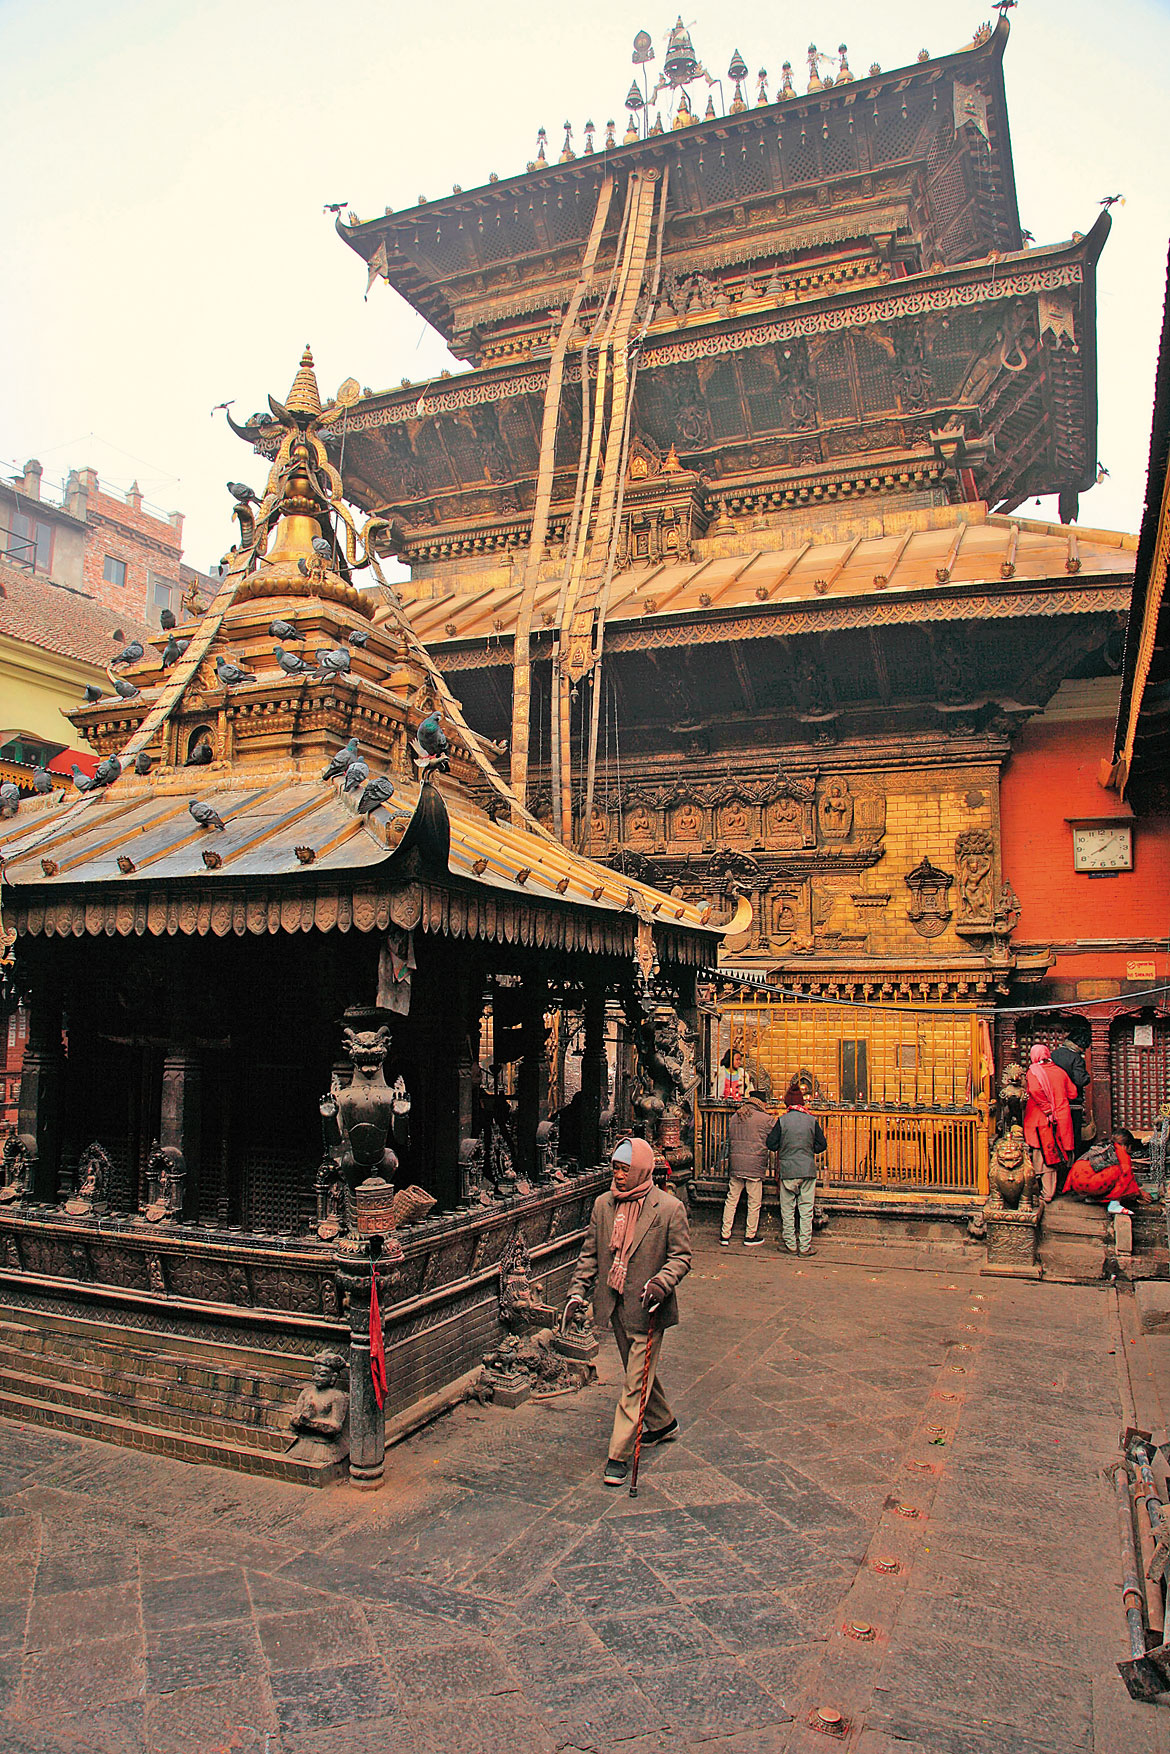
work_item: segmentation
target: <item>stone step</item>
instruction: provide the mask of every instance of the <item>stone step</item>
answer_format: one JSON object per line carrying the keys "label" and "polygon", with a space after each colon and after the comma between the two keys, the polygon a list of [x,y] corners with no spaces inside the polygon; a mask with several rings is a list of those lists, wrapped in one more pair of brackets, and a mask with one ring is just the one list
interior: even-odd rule
{"label": "stone step", "polygon": [[182,1354],[143,1349],[135,1343],[135,1330],[118,1329],[103,1342],[53,1331],[41,1331],[0,1319],[0,1347],[18,1347],[23,1356],[33,1355],[101,1369],[129,1371],[139,1378],[170,1382],[197,1390],[260,1397],[275,1390],[281,1394],[307,1380],[311,1369],[309,1360],[274,1358],[261,1370],[251,1359],[242,1368],[230,1369],[223,1363],[215,1365]]}
{"label": "stone step", "polygon": [[267,1452],[281,1452],[292,1441],[289,1433],[279,1427],[254,1423],[244,1418],[218,1417],[207,1408],[184,1409],[104,1388],[38,1375],[34,1366],[23,1370],[0,1370],[0,1390],[43,1404],[52,1404],[116,1420],[123,1420],[164,1432],[222,1440]]}
{"label": "stone step", "polygon": [[291,1379],[305,1380],[318,1344],[307,1344],[304,1353],[287,1353],[207,1337],[163,1332],[119,1321],[115,1315],[108,1319],[60,1310],[45,1310],[7,1305],[0,1298],[0,1322],[10,1322],[26,1330],[50,1336],[62,1336],[74,1347],[87,1343],[116,1348],[118,1352],[139,1351],[189,1360],[194,1364],[237,1371],[257,1370],[264,1374],[287,1373]]}
{"label": "stone step", "polygon": [[204,1464],[319,1487],[343,1476],[346,1464],[323,1464],[288,1460],[285,1455],[218,1438],[161,1429],[132,1420],[110,1416],[93,1409],[79,1409],[56,1402],[31,1398],[0,1385],[0,1416],[19,1422],[50,1427],[195,1464]]}
{"label": "stone step", "polygon": [[210,1388],[137,1372],[135,1356],[97,1364],[26,1350],[0,1334],[0,1381],[11,1382],[31,1374],[41,1379],[103,1393],[128,1406],[149,1405],[256,1429],[284,1431],[289,1409],[299,1391],[299,1384],[263,1385],[264,1393],[257,1391]]}

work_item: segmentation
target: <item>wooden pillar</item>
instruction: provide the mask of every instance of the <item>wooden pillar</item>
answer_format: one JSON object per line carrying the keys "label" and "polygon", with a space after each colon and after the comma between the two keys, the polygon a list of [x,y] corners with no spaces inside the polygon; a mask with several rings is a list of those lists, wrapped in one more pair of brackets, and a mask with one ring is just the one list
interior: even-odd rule
{"label": "wooden pillar", "polygon": [[196,1055],[188,1049],[178,1048],[167,1054],[163,1061],[159,1144],[175,1148],[181,1153],[183,1168],[172,1171],[172,1181],[181,1181],[181,1186],[171,1190],[171,1210],[177,1218],[197,1214],[201,1147],[202,1089],[202,1066]]}
{"label": "wooden pillar", "polygon": [[1091,1088],[1093,1117],[1096,1124],[1098,1137],[1105,1140],[1110,1136],[1113,1124],[1110,1055],[1109,1047],[1112,1016],[1094,1011],[1090,1019],[1091,1035]]}
{"label": "wooden pillar", "polygon": [[[375,1264],[358,1256],[339,1259],[337,1278],[340,1290],[347,1298],[350,1329],[349,1369],[349,1431],[350,1435],[349,1474],[352,1486],[365,1490],[376,1490],[381,1487],[384,1475],[385,1439],[384,1408],[378,1405],[371,1374],[370,1333],[371,1277]],[[379,1278],[379,1296],[381,1300],[384,1281]]]}
{"label": "wooden pillar", "polygon": [[56,973],[45,972],[32,997],[30,1032],[23,1060],[18,1110],[18,1131],[34,1140],[37,1154],[32,1199],[53,1202],[62,1192],[58,1189],[64,1073],[64,1058],[62,1048],[62,987]]}
{"label": "wooden pillar", "polygon": [[536,973],[525,977],[523,991],[523,1023],[524,1053],[520,1063],[517,1084],[516,1146],[520,1161],[516,1165],[520,1178],[532,1180],[538,1168],[536,1133],[546,1102],[548,1067],[544,1016],[547,999],[547,980],[542,974]]}
{"label": "wooden pillar", "polygon": [[581,1069],[581,1126],[580,1167],[584,1169],[598,1163],[601,1152],[600,1115],[606,1092],[605,1023],[605,989],[600,983],[590,982],[585,989],[584,1012],[584,1046]]}

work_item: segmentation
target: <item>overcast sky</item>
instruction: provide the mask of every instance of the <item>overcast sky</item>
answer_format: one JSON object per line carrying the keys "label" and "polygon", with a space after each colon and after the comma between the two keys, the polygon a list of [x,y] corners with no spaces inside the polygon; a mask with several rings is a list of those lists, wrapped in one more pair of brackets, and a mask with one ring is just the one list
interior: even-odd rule
{"label": "overcast sky", "polygon": [[[87,463],[123,490],[135,476],[150,503],[186,512],[186,558],[205,567],[233,540],[226,478],[262,481],[263,466],[210,409],[231,397],[239,418],[288,389],[304,341],[312,343],[325,396],[349,375],[376,388],[424,378],[455,362],[413,311],[381,283],[364,304],[365,267],[337,236],[322,203],[344,199],[361,217],[523,170],[542,123],[559,151],[561,123],[622,119],[634,31],[647,27],[661,56],[674,8],[603,0],[565,10],[544,0],[445,0],[426,6],[367,0],[0,0],[3,178],[0,182],[0,472],[39,455],[48,487]],[[1166,0],[1020,0],[1007,53],[1007,87],[1022,223],[1044,244],[1090,228],[1103,195],[1125,193],[1100,267],[1100,456],[1111,476],[1082,500],[1082,524],[1135,529],[1141,514],[1170,215],[1165,138],[1170,7]],[[960,48],[987,14],[986,1],[818,0],[797,10],[755,0],[722,0],[691,24],[698,54],[721,77],[735,48],[776,82],[785,57],[801,73],[808,33],[830,51],[844,38],[855,73]]]}

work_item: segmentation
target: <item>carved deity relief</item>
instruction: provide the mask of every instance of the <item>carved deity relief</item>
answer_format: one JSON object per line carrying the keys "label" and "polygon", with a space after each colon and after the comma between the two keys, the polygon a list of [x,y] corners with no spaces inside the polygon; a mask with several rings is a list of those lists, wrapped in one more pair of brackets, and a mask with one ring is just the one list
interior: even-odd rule
{"label": "carved deity relief", "polygon": [[590,849],[593,850],[607,847],[610,840],[610,820],[607,812],[595,806],[591,811],[588,840]]}
{"label": "carved deity relief", "polygon": [[693,799],[687,798],[673,812],[671,827],[673,840],[694,841],[700,839],[703,829],[703,812]]}
{"label": "carved deity relief", "polygon": [[750,811],[742,798],[732,798],[720,808],[718,819],[717,839],[735,842],[750,839],[753,831]]}
{"label": "carved deity relief", "polygon": [[805,844],[805,807],[796,797],[784,796],[771,803],[766,811],[766,836],[769,844],[778,847],[797,847]]}
{"label": "carved deity relief", "polygon": [[789,892],[775,891],[768,895],[765,913],[767,935],[774,949],[789,942],[795,933],[797,922],[797,913],[793,904],[795,899]]}
{"label": "carved deity relief", "polygon": [[835,842],[847,840],[852,832],[854,813],[854,801],[844,778],[836,777],[827,781],[818,803],[818,816],[821,838],[826,841]]}
{"label": "carved deity relief", "polygon": [[994,917],[994,888],[993,884],[994,840],[990,830],[976,829],[962,832],[956,837],[955,850],[959,879],[959,917],[962,922],[991,922]]}
{"label": "carved deity relief", "polygon": [[654,837],[654,824],[649,811],[643,803],[636,803],[630,811],[626,825],[626,836],[631,842],[650,842]]}

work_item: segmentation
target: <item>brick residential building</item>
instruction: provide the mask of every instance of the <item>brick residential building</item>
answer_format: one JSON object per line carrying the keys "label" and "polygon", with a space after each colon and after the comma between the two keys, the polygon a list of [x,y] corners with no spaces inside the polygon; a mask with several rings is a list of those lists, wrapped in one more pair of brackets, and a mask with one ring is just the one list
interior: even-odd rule
{"label": "brick residential building", "polygon": [[102,488],[97,471],[91,467],[69,471],[59,502],[43,496],[43,465],[31,458],[20,476],[0,483],[0,555],[12,565],[54,579],[58,584],[80,590],[116,612],[157,627],[164,608],[179,614],[183,593],[205,577],[182,562],[183,513],[162,514],[148,510],[135,481],[125,495]]}

